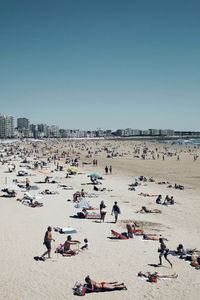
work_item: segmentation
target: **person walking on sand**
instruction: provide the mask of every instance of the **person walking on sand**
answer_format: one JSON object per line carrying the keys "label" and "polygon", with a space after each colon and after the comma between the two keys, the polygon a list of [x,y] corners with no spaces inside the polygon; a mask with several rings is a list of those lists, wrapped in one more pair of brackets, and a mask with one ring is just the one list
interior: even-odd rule
{"label": "person walking on sand", "polygon": [[45,259],[45,254],[46,256],[48,253],[48,258],[51,258],[51,241],[52,241],[56,242],[55,241],[52,236],[52,228],[50,225],[47,229],[47,231],[45,233],[44,239],[44,243],[42,243],[46,246],[47,250],[47,251],[43,253],[43,256],[42,254],[41,258]]}
{"label": "person walking on sand", "polygon": [[30,182],[28,178],[26,178],[26,191],[30,190]]}
{"label": "person walking on sand", "polygon": [[170,265],[172,268],[172,264],[167,257],[167,256],[169,252],[169,250],[166,246],[163,240],[163,238],[159,238],[160,248],[159,247],[158,252],[160,252],[159,259],[160,263],[158,265],[162,266],[162,257],[163,255],[165,259]]}
{"label": "person walking on sand", "polygon": [[100,206],[100,211],[101,221],[103,221],[104,223],[106,213],[106,209],[105,211],[106,206],[104,202],[105,201],[101,201]]}
{"label": "person walking on sand", "polygon": [[110,172],[110,176],[112,173],[112,165],[110,165],[109,170]]}
{"label": "person walking on sand", "polygon": [[108,166],[106,166],[105,169],[105,173],[107,176],[108,172]]}
{"label": "person walking on sand", "polygon": [[112,210],[111,214],[112,216],[114,212],[115,219],[115,223],[117,223],[118,217],[118,216],[121,212],[119,206],[118,206],[116,201],[115,200]]}

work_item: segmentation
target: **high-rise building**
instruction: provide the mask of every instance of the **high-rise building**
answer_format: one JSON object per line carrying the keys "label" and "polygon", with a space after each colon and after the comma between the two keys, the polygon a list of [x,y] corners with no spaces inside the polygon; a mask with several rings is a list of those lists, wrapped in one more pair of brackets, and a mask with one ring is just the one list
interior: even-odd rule
{"label": "high-rise building", "polygon": [[29,130],[29,120],[26,118],[18,118],[17,121],[17,126],[18,130]]}
{"label": "high-rise building", "polygon": [[0,115],[0,138],[12,138],[14,135],[14,120],[12,116],[4,115]]}
{"label": "high-rise building", "polygon": [[51,125],[53,126],[50,126],[50,137],[54,138],[58,138],[59,136],[59,127],[55,125]]}

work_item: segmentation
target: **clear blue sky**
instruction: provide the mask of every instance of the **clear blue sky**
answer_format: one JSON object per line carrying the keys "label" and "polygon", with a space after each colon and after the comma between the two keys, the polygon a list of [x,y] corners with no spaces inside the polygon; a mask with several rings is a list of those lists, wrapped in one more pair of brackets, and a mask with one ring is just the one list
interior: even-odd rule
{"label": "clear blue sky", "polygon": [[200,1],[154,0],[56,0],[1,0],[0,5],[0,113],[10,114],[16,117],[28,117],[32,123],[58,124],[61,128],[103,129],[134,128],[163,128],[200,130]]}

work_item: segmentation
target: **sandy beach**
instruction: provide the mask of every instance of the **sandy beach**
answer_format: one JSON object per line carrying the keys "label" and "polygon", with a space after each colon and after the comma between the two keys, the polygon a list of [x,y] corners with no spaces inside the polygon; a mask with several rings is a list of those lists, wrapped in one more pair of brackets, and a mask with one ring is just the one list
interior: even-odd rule
{"label": "sandy beach", "polygon": [[[173,265],[172,269],[163,257],[163,267],[153,266],[159,263],[159,241],[145,240],[140,235],[126,240],[112,239],[111,229],[121,233],[126,232],[126,223],[136,223],[138,229],[142,229],[145,233],[154,234],[167,239],[166,244],[170,250],[175,250],[179,244],[183,244],[184,249],[200,249],[199,194],[200,160],[193,157],[200,155],[200,149],[190,146],[158,144],[151,142],[91,140],[70,141],[58,140],[38,142],[23,142],[11,144],[0,144],[0,189],[15,186],[20,183],[23,187],[16,189],[17,197],[0,197],[0,204],[1,217],[0,222],[1,231],[0,240],[1,249],[0,254],[1,267],[0,284],[0,299],[13,300],[51,300],[76,299],[72,289],[76,282],[84,283],[84,279],[88,275],[97,282],[104,282],[117,281],[126,285],[127,290],[92,293],[85,294],[86,299],[186,299],[199,300],[200,271],[191,266],[191,262],[169,254],[168,257]],[[52,258],[41,261],[34,260],[34,256],[40,256],[47,250],[43,244],[44,235],[48,226],[57,227],[71,227],[76,229],[77,233],[73,234],[72,238],[81,242],[80,246],[74,245],[70,248],[79,250],[85,238],[89,240],[89,248],[71,257],[65,257],[55,251],[57,246],[64,243],[67,238],[67,234],[61,234],[53,230],[52,235],[55,240],[52,244]],[[85,198],[99,212],[100,201],[104,201],[107,211],[104,224],[98,220],[73,218],[81,209],[74,208],[73,194],[83,188],[85,193]],[[137,275],[139,271],[146,272],[157,272],[163,275],[178,274],[178,278],[174,279],[159,280],[155,283],[150,283],[145,279],[141,280]],[[24,198],[26,178],[30,181],[30,187],[37,185],[38,189],[27,191],[37,201],[44,204],[40,207],[31,207],[15,200]],[[154,195],[162,195],[163,202],[166,195],[173,196],[175,205],[163,205],[155,203],[157,196],[143,196],[139,193]],[[76,158],[78,163],[78,174],[66,177],[66,171]],[[95,172],[104,177],[97,186],[97,192],[88,175]],[[111,212],[115,201],[117,201],[121,211],[116,225]],[[136,213],[143,206],[152,209],[159,209],[163,213]],[[46,189],[57,193],[50,195],[44,195],[40,193]],[[44,181],[47,176],[56,183],[38,183]],[[112,167],[112,173],[105,174],[105,166]],[[17,176],[19,170],[27,171],[26,176]],[[134,190],[130,190],[130,184],[134,184],[137,180],[138,184]],[[185,188],[179,189],[174,188],[175,183]],[[74,189],[64,189],[62,185],[70,186]],[[137,176],[143,176],[147,180],[139,180]],[[93,165],[93,159],[97,160],[97,165]],[[14,164],[14,171],[10,165]],[[148,180],[153,177],[153,182]],[[1,191],[1,196],[6,194]],[[18,182],[13,183],[17,178]]]}

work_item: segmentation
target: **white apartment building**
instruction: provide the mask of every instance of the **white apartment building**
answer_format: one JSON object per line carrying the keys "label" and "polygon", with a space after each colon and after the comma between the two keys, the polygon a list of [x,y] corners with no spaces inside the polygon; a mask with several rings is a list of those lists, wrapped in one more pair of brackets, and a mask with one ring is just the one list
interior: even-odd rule
{"label": "white apartment building", "polygon": [[14,120],[12,116],[4,115],[0,115],[0,138],[12,138],[14,135]]}

